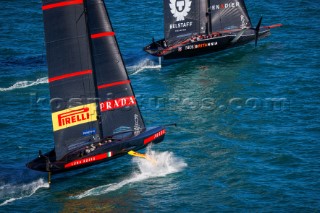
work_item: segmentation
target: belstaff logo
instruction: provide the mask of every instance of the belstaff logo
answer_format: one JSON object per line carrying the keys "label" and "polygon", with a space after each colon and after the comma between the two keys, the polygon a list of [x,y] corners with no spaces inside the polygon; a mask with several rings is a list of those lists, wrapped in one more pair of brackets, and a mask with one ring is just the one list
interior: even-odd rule
{"label": "belstaff logo", "polygon": [[186,16],[187,16],[191,9],[192,0],[170,0],[170,4],[169,4],[171,11],[171,12],[173,15],[177,20],[178,21],[184,21]]}
{"label": "belstaff logo", "polygon": [[90,122],[95,121],[97,120],[96,105],[95,103],[91,103],[93,104],[89,104],[72,108],[53,113],[52,114],[53,130],[56,131],[74,126]]}

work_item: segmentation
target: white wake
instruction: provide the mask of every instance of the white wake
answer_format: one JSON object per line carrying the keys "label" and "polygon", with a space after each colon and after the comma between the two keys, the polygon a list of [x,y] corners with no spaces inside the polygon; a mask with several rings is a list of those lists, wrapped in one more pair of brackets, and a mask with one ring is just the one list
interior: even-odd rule
{"label": "white wake", "polygon": [[153,61],[149,59],[143,59],[135,65],[127,67],[131,75],[135,75],[146,69],[155,69],[160,70],[162,65],[157,62]]}
{"label": "white wake", "polygon": [[32,196],[38,189],[43,188],[49,188],[49,184],[47,183],[46,184],[42,178],[38,180],[28,184],[15,185],[7,184],[0,187],[0,200],[4,199],[4,200],[0,205],[1,206],[7,205],[8,204],[16,200],[19,200],[28,197]]}
{"label": "white wake", "polygon": [[159,177],[163,177],[169,174],[175,173],[180,171],[188,165],[181,159],[176,157],[170,152],[164,152],[158,153],[154,151],[148,150],[147,153],[148,156],[153,159],[156,160],[156,164],[149,161],[145,159],[134,157],[132,162],[138,166],[138,171],[134,172],[130,177],[118,183],[115,183],[99,186],[86,191],[78,195],[69,197],[72,199],[81,199],[85,197],[92,196],[96,196],[108,193],[119,189],[126,185],[133,183],[142,181],[146,179]]}
{"label": "white wake", "polygon": [[46,77],[38,79],[35,81],[22,81],[18,82],[11,86],[7,88],[0,88],[0,92],[8,91],[12,91],[12,90],[25,88],[37,85],[42,84],[48,83],[48,78]]}

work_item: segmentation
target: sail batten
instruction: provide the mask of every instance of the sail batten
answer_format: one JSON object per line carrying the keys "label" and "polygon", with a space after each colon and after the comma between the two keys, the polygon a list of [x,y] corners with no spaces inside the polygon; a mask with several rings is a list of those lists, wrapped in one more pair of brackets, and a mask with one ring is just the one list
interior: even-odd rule
{"label": "sail batten", "polygon": [[83,4],[83,0],[66,0],[68,1],[64,1],[55,3],[50,3],[43,6],[42,5],[42,10],[46,10],[62,7],[73,5],[79,4]]}
{"label": "sail batten", "polygon": [[130,80],[123,80],[125,81],[120,81],[106,84],[100,85],[99,84],[98,89],[104,89],[104,88],[116,86],[126,84],[130,84]]}
{"label": "sail batten", "polygon": [[113,32],[100,32],[102,33],[91,34],[91,38],[93,39],[109,36],[115,36],[115,33]]}
{"label": "sail batten", "polygon": [[59,76],[49,78],[48,81],[49,83],[60,80],[67,79],[65,78],[70,78],[83,75],[92,74],[92,70],[83,70],[85,71],[80,71],[66,74]]}

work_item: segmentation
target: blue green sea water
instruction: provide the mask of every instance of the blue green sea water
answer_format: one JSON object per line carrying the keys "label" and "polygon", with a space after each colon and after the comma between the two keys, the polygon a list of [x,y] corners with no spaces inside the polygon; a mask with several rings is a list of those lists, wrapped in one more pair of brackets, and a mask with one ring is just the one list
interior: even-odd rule
{"label": "blue green sea water", "polygon": [[253,23],[257,23],[262,14],[264,26],[282,22],[283,27],[274,29],[271,36],[260,41],[257,48],[252,44],[218,53],[184,60],[159,68],[155,60],[142,51],[142,47],[151,41],[152,36],[159,40],[163,37],[162,1],[156,0],[128,1],[105,0],[141,111],[148,126],[172,123],[178,123],[177,127],[169,128],[165,141],[145,150],[160,162],[155,166],[146,161],[128,156],[79,171],[54,176],[52,186],[48,188],[47,175],[26,169],[25,163],[37,156],[38,150],[48,151],[53,148],[53,141],[41,6],[41,2],[37,0],[2,0],[0,11],[0,183],[0,212],[220,212],[320,212],[320,73],[319,2],[310,0],[291,0],[280,2],[268,0],[246,0],[247,6]]}

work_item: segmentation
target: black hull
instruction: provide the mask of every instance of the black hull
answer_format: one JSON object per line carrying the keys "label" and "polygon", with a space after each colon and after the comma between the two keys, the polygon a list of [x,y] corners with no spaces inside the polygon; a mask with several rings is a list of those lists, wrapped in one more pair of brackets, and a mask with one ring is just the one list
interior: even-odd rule
{"label": "black hull", "polygon": [[[242,35],[235,43],[232,43],[233,39],[235,39],[236,35],[235,33],[222,35],[221,36],[209,38],[191,42],[190,40],[181,43],[165,48],[159,46],[158,48],[154,48],[155,45],[151,44],[145,47],[144,50],[145,51],[153,56],[162,57],[165,59],[175,59],[186,58],[208,54],[240,46],[244,45],[253,41],[255,41],[256,36],[255,36],[254,32]],[[259,33],[259,39],[266,37],[270,35],[270,29],[266,30],[261,30]],[[161,40],[155,43],[163,43],[163,40]]]}
{"label": "black hull", "polygon": [[91,166],[112,160],[127,154],[131,150],[136,151],[145,148],[148,144],[153,143],[159,143],[164,140],[165,135],[165,131],[164,127],[157,127],[148,129],[142,133],[137,136],[121,140],[111,141],[113,142],[101,141],[105,144],[99,145],[101,146],[96,145],[96,148],[88,154],[84,154],[84,149],[80,150],[74,151],[63,158],[63,159],[56,162],[55,151],[53,150],[43,155],[39,155],[39,157],[28,163],[26,166],[31,169],[38,171],[45,172],[49,172],[52,174],[56,174]]}

